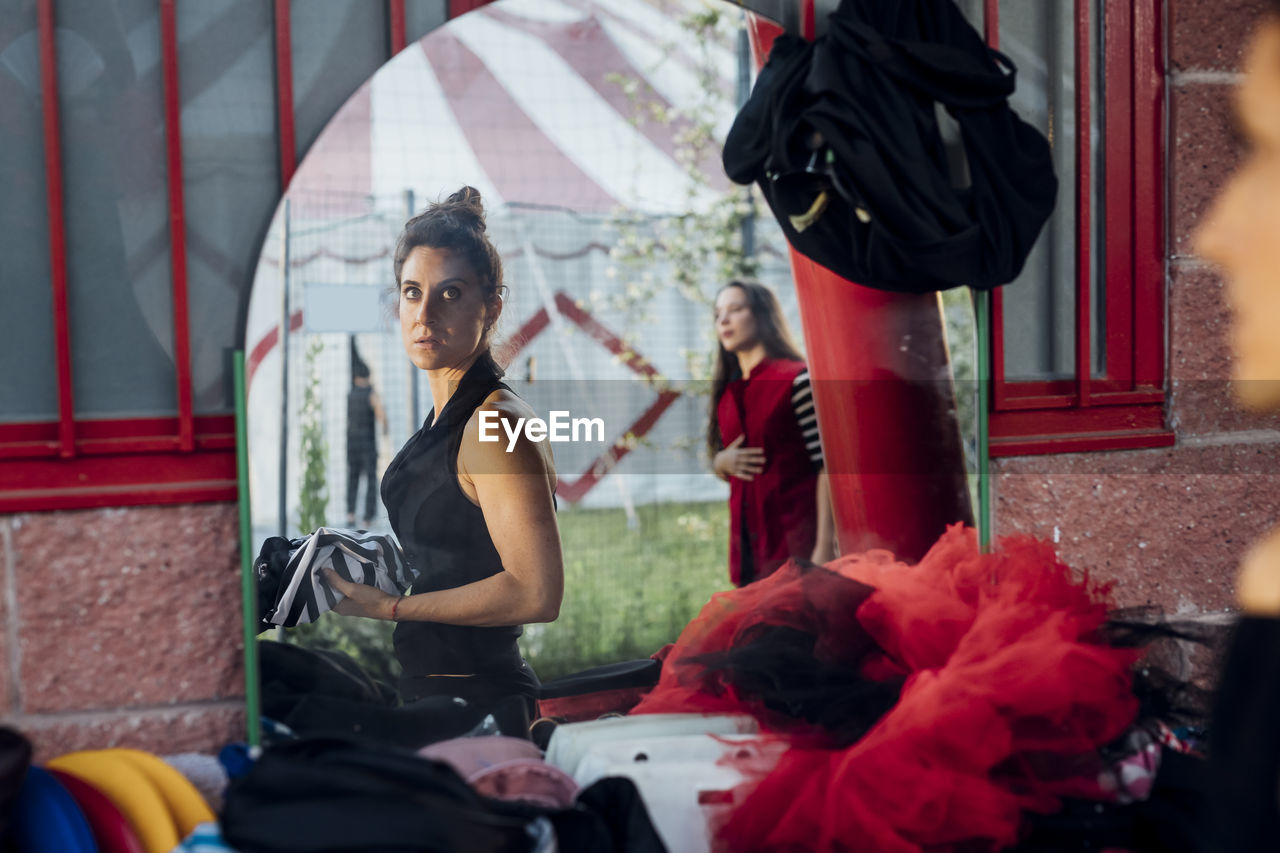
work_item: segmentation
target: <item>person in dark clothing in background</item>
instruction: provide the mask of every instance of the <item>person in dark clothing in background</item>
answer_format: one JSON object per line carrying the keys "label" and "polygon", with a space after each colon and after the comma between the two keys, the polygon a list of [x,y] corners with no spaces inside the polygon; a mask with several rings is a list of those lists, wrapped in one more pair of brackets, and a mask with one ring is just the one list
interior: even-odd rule
{"label": "person in dark clothing in background", "polygon": [[347,522],[350,527],[356,523],[355,510],[361,478],[367,481],[364,504],[363,525],[367,528],[372,525],[378,492],[376,425],[380,425],[384,434],[388,433],[387,419],[380,400],[370,381],[368,367],[355,353],[353,344],[352,385],[348,395],[347,426]]}

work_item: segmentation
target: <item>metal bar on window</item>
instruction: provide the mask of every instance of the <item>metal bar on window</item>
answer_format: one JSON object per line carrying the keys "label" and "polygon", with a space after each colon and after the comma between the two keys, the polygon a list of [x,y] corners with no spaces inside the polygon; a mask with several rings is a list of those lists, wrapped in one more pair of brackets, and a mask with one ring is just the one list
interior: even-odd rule
{"label": "metal bar on window", "polygon": [[37,7],[43,120],[43,134],[53,313],[59,415],[58,440],[60,457],[70,458],[76,455],[71,355],[70,346],[66,232],[63,204],[63,182],[54,0],[40,0]]}
{"label": "metal bar on window", "polygon": [[1134,207],[1133,237],[1134,371],[1134,386],[1162,389],[1164,384],[1164,364],[1165,272],[1163,228],[1164,213],[1164,74],[1162,0],[1136,0],[1132,17],[1134,67],[1132,108],[1134,127],[1133,135]]}
{"label": "metal bar on window", "polygon": [[177,383],[178,421],[178,446],[181,451],[188,452],[195,449],[187,267],[185,225],[178,48],[175,0],[161,0],[160,7],[162,69],[167,173],[169,196],[169,226],[174,326],[174,352]]}
{"label": "metal bar on window", "polygon": [[1132,387],[1134,346],[1132,332],[1135,311],[1141,311],[1141,304],[1133,301],[1134,290],[1124,285],[1133,278],[1134,243],[1133,238],[1135,199],[1134,193],[1133,124],[1131,33],[1131,0],[1106,3],[1103,52],[1106,72],[1104,87],[1105,203],[1106,218],[1101,230],[1106,242],[1105,267],[1105,376]]}
{"label": "metal bar on window", "polygon": [[393,57],[405,48],[407,39],[406,30],[406,19],[405,0],[388,0],[389,22],[389,35],[390,53]]}
{"label": "metal bar on window", "polygon": [[1076,385],[1078,405],[1088,407],[1091,376],[1091,278],[1092,274],[1091,251],[1091,184],[1092,178],[1091,147],[1090,60],[1091,0],[1075,0],[1076,26],[1075,30],[1076,154],[1077,294],[1076,327]]}
{"label": "metal bar on window", "polygon": [[492,0],[448,0],[447,13],[450,20],[486,5]]}
{"label": "metal bar on window", "polygon": [[275,0],[275,49],[277,105],[277,120],[279,135],[280,182],[282,192],[287,189],[296,167],[296,144],[292,64],[290,0]]}

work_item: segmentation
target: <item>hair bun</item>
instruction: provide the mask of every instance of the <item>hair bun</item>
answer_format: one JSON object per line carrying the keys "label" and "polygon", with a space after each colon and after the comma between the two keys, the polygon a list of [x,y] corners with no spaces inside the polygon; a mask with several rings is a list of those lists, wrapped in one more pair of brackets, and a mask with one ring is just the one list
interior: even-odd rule
{"label": "hair bun", "polygon": [[451,194],[441,206],[449,208],[450,212],[474,218],[480,230],[486,230],[485,211],[480,192],[472,186],[463,186],[462,188]]}

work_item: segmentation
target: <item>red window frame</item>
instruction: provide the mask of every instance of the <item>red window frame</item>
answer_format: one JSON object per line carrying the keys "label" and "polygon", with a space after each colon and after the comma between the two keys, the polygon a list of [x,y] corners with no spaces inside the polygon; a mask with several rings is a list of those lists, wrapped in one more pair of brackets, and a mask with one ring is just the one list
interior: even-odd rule
{"label": "red window frame", "polygon": [[[1162,0],[1104,0],[1106,43],[1105,125],[1106,129],[1106,378],[1090,376],[1089,207],[1077,204],[1081,278],[1077,285],[1076,378],[1054,382],[1016,382],[1005,378],[1002,294],[993,293],[991,455],[996,456],[1167,446],[1175,439],[1164,423],[1164,113]],[[125,419],[76,419],[72,394],[62,163],[53,0],[38,0],[43,122],[59,411],[57,421],[0,425],[0,512],[229,500],[236,498],[233,416],[197,416],[193,413],[190,349],[175,0],[160,0],[163,87],[178,410],[174,416]],[[279,157],[282,192],[295,168],[291,41],[288,0],[275,0]],[[1087,80],[1091,26],[1088,0],[1076,0],[1077,75]],[[404,0],[387,0],[390,54],[405,45]],[[986,0],[987,35],[994,45],[998,28],[998,0]],[[485,4],[486,0],[449,0],[447,12],[450,19]],[[1089,158],[1082,155],[1075,190],[1078,199],[1089,183]],[[1092,109],[1088,86],[1077,86],[1079,116]],[[1087,156],[1087,137],[1081,134],[1080,153]]]}
{"label": "red window frame", "polygon": [[[1077,185],[1073,189],[1077,200],[1076,358],[1073,379],[1054,381],[1015,381],[1006,378],[1003,295],[998,288],[992,295],[990,452],[993,457],[1018,455],[1171,446],[1176,436],[1165,425],[1164,74],[1162,0],[1103,0],[1105,92],[1103,104],[1090,104],[1090,76],[1092,20],[1089,0],[1075,0],[1076,108],[1079,126],[1088,126],[1090,110],[1104,109],[1105,221],[1100,239],[1105,248],[1105,369],[1101,378],[1092,377],[1090,222],[1089,190],[1092,180],[1088,134],[1077,134]],[[999,0],[985,0],[987,41],[997,45]]]}
{"label": "red window frame", "polygon": [[[57,421],[0,424],[0,513],[150,504],[235,501],[237,494],[234,415],[194,415],[187,291],[187,270],[176,0],[158,0],[168,192],[177,412],[169,417],[77,419],[74,411],[71,346],[69,330],[66,231],[63,204],[63,166],[55,35],[55,0],[38,0],[37,12],[42,88],[42,121],[49,234],[58,410]],[[275,0],[275,33],[281,194],[296,166],[289,0]],[[388,52],[393,53],[405,45],[404,0],[388,0]]]}

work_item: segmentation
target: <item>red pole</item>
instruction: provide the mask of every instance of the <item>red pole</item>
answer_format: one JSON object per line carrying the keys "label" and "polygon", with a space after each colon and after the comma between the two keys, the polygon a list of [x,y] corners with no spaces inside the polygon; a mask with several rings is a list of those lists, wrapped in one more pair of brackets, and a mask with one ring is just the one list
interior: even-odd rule
{"label": "red pole", "polygon": [[[907,561],[920,558],[952,522],[973,523],[939,296],[895,293],[866,288],[846,280],[791,249],[792,266],[836,519],[837,533],[842,554],[885,547]],[[755,17],[750,31],[756,59],[762,63],[779,29],[769,22]]]}
{"label": "red pole", "polygon": [[289,0],[275,0],[275,49],[280,171],[281,194],[286,191],[293,176],[297,163],[292,69],[291,16]]}
{"label": "red pole", "polygon": [[70,458],[76,455],[76,434],[70,342],[70,331],[63,182],[63,167],[59,110],[54,4],[52,0],[39,0],[37,11],[41,81],[43,132],[46,175],[47,211],[49,226],[50,267],[53,298],[55,348],[59,409],[58,444],[60,457]]}
{"label": "red pole", "polygon": [[166,159],[169,195],[169,211],[174,327],[174,341],[179,420],[179,448],[186,453],[195,448],[192,379],[190,349],[190,331],[183,175],[182,160],[181,112],[176,11],[176,0],[161,0],[160,6],[162,55],[161,60],[165,121]]}
{"label": "red pole", "polygon": [[393,57],[405,48],[407,36],[405,0],[389,0],[388,6],[389,14],[389,34],[390,52]]}

